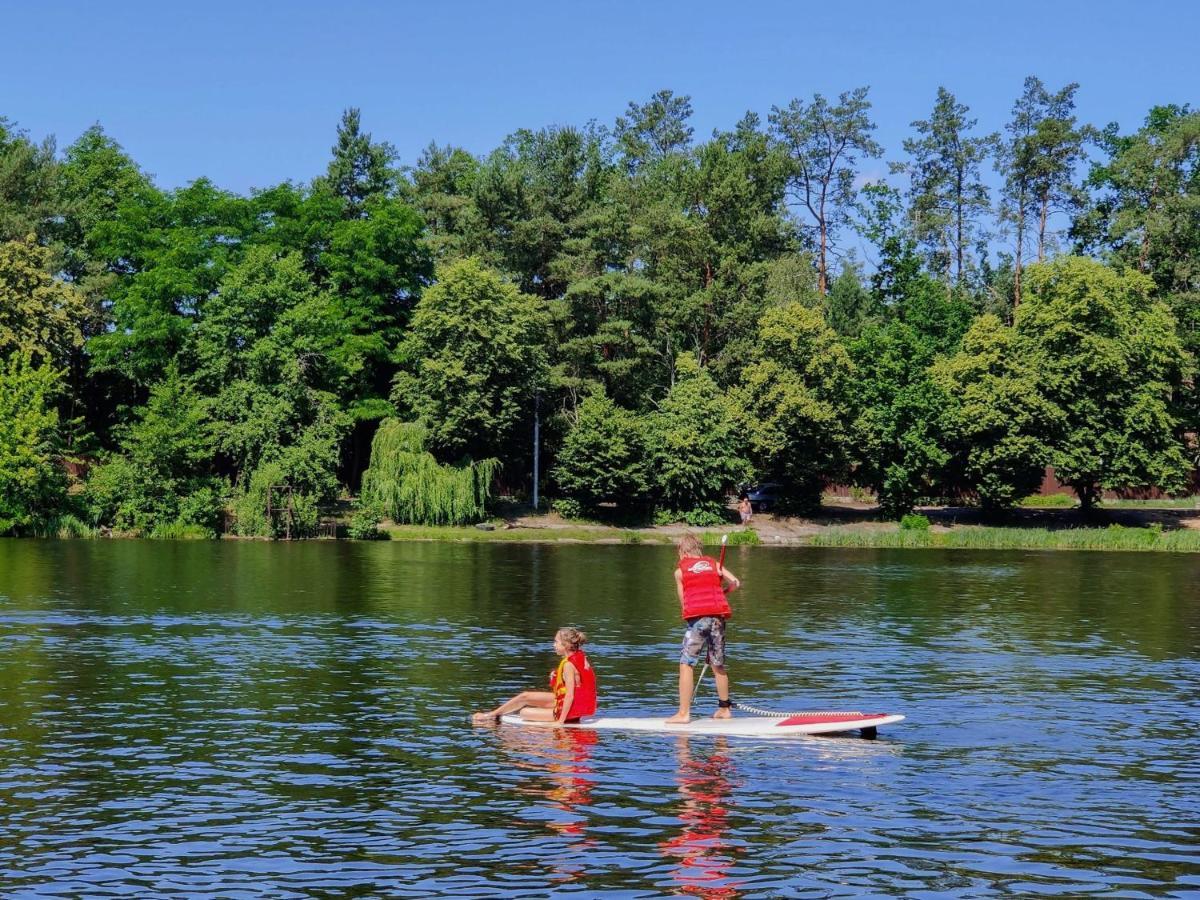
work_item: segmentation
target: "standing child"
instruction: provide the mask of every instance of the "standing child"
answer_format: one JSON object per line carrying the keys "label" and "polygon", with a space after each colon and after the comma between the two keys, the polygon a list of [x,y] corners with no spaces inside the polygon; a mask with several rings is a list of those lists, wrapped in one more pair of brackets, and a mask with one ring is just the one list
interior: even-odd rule
{"label": "standing child", "polygon": [[522,718],[531,721],[552,721],[560,724],[577,722],[582,716],[592,715],[596,709],[597,695],[595,674],[581,648],[586,641],[586,635],[580,630],[570,627],[562,627],[555,633],[554,650],[561,658],[557,668],[550,674],[550,691],[525,691],[490,711],[477,713],[472,716],[473,725],[494,724],[503,715],[519,710]]}
{"label": "standing child", "polygon": [[690,708],[694,691],[693,668],[703,654],[713,671],[718,695],[718,707],[713,718],[728,718],[732,717],[728,675],[725,666],[725,625],[732,612],[726,595],[740,587],[740,580],[714,558],[703,555],[699,541],[694,535],[685,534],[678,543],[679,561],[675,571],[677,593],[686,625],[679,667],[679,708],[676,714],[666,719],[666,723],[681,724],[690,721]]}

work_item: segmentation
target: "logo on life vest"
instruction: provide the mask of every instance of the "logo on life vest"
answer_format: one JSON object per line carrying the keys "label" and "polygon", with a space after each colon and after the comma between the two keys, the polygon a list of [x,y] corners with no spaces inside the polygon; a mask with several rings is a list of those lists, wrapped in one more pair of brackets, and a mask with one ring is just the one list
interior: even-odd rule
{"label": "logo on life vest", "polygon": [[711,563],[707,560],[701,559],[689,566],[688,571],[694,574],[715,571]]}

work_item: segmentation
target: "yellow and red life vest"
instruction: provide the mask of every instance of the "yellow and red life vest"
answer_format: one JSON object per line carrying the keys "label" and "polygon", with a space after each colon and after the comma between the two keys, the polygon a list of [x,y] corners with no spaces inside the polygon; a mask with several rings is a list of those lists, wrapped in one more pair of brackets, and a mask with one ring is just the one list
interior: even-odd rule
{"label": "yellow and red life vest", "polygon": [[682,574],[683,588],[682,617],[688,619],[705,616],[718,616],[727,618],[733,614],[726,595],[722,587],[719,561],[707,556],[700,557],[686,557],[680,560],[678,566]]}
{"label": "yellow and red life vest", "polygon": [[550,674],[550,687],[555,696],[554,714],[556,718],[560,714],[567,690],[565,671],[566,664],[570,662],[575,668],[579,676],[579,683],[575,688],[572,704],[566,716],[568,720],[594,714],[597,706],[597,691],[595,673],[582,650],[577,650],[562,658],[557,668]]}

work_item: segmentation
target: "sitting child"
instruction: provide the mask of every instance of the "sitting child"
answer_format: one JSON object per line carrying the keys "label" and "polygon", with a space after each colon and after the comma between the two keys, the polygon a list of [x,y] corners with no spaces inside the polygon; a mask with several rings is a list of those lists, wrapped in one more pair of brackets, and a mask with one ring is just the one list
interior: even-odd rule
{"label": "sitting child", "polygon": [[581,648],[587,636],[580,630],[566,626],[555,633],[554,648],[561,658],[558,667],[550,674],[550,691],[524,691],[489,712],[475,713],[471,720],[475,725],[494,724],[502,716],[519,710],[522,718],[532,721],[554,722],[561,724],[577,722],[581,717],[595,714],[597,697],[595,674]]}

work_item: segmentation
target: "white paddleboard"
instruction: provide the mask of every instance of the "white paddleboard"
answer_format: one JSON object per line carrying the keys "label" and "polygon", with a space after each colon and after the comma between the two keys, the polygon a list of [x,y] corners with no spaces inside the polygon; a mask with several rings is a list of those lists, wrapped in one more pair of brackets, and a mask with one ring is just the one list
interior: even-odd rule
{"label": "white paddleboard", "polygon": [[904,715],[850,711],[813,711],[790,714],[785,717],[742,716],[728,719],[716,719],[709,717],[697,717],[684,724],[669,724],[662,718],[638,717],[584,717],[578,723],[559,725],[553,722],[530,721],[512,713],[501,718],[502,723],[509,725],[671,733],[723,735],[764,738],[860,731],[866,736],[874,736],[878,727],[903,721]]}

